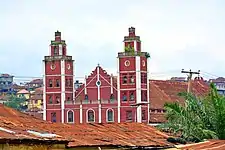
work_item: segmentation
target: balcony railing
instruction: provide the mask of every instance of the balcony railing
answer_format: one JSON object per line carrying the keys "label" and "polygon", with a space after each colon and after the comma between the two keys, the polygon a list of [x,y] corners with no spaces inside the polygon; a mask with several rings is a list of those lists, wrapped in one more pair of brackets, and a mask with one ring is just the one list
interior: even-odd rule
{"label": "balcony railing", "polygon": [[136,52],[120,52],[118,53],[118,57],[129,56],[143,56],[147,57],[147,54],[149,53],[144,52],[140,52],[134,51]]}
{"label": "balcony railing", "polygon": [[55,56],[45,56],[45,60],[47,61],[58,60],[64,59],[65,60],[72,60],[72,56],[66,56],[59,55]]}
{"label": "balcony railing", "polygon": [[117,102],[117,100],[83,100],[82,102],[80,101],[75,101],[75,104],[100,104],[98,103],[105,104],[116,104]]}

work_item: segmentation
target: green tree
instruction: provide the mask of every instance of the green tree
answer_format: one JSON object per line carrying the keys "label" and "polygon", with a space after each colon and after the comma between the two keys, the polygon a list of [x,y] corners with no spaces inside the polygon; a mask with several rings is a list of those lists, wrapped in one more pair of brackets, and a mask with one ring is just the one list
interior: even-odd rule
{"label": "green tree", "polygon": [[26,101],[25,97],[19,97],[12,95],[10,96],[9,97],[8,101],[4,103],[5,106],[13,108],[17,110],[21,111],[27,108],[24,106],[24,105]]}
{"label": "green tree", "polygon": [[217,138],[220,139],[225,139],[225,97],[218,95],[217,89],[215,88],[214,84],[210,84],[210,90],[209,95],[201,99],[197,97],[192,94],[186,93],[180,93],[179,95],[185,99],[185,104],[183,105],[176,103],[166,103],[164,107],[165,107],[167,113],[166,116],[168,122],[160,126],[161,129],[169,131],[181,136],[183,138],[188,141],[198,142],[207,139]]}

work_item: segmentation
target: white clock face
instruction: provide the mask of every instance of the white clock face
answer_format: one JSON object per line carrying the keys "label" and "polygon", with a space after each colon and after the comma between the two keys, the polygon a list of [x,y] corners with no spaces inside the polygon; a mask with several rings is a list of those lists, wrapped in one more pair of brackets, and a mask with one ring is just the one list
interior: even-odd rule
{"label": "white clock face", "polygon": [[128,60],[127,59],[124,63],[124,64],[126,67],[130,66],[130,61]]}
{"label": "white clock face", "polygon": [[142,65],[145,66],[146,64],[144,60],[142,60]]}
{"label": "white clock face", "polygon": [[54,70],[56,67],[56,65],[55,64],[51,64],[50,68],[52,69],[50,70]]}
{"label": "white clock face", "polygon": [[71,68],[70,64],[67,64],[67,69],[70,70]]}

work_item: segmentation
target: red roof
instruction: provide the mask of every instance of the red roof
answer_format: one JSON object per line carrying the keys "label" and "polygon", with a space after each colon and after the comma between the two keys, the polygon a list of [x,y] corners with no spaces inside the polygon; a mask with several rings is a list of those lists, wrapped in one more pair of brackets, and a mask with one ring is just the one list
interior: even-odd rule
{"label": "red roof", "polygon": [[224,150],[225,148],[225,140],[206,140],[208,141],[197,143],[184,145],[180,145],[176,146],[178,149],[183,150],[204,150],[202,149],[209,150],[207,149],[214,150]]}
{"label": "red roof", "polygon": [[[171,143],[167,142],[168,135],[165,134],[159,131],[155,128],[145,124],[133,123],[123,123],[117,124],[119,123],[105,124],[79,124],[73,125],[57,123],[52,123],[40,120],[7,107],[0,105],[0,127],[3,127],[9,130],[16,131],[14,132],[19,133],[27,135],[29,134],[24,132],[27,130],[31,130],[43,133],[44,132],[53,133],[61,136],[65,138],[74,141],[69,143],[69,147],[84,146],[131,146],[129,147],[138,146],[165,147],[169,147],[174,145]],[[15,138],[14,134],[4,133],[0,132],[0,137]]]}
{"label": "red roof", "polygon": [[[177,95],[181,92],[186,92],[187,90],[188,83],[186,82],[172,81],[154,80],[150,80],[150,109],[153,110],[153,111],[150,115],[150,122],[153,123],[158,123],[165,122],[166,120],[163,113],[164,105],[167,102],[179,102],[180,104],[184,104],[184,99],[183,99]],[[200,97],[205,95],[208,93],[209,89],[209,85],[205,83],[202,81],[192,81],[192,86],[191,90],[195,95]],[[159,112],[155,111],[155,113],[154,110],[159,110]]]}

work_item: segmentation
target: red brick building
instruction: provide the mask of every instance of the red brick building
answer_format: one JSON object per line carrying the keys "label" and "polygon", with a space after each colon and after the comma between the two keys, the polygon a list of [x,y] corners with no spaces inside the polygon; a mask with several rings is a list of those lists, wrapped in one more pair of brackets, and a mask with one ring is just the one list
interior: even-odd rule
{"label": "red brick building", "polygon": [[81,123],[94,122],[102,123],[109,122],[148,122],[149,118],[149,91],[148,69],[147,69],[149,54],[141,51],[141,44],[140,37],[135,35],[135,28],[131,27],[129,30],[129,35],[124,37],[124,50],[118,53],[117,61],[118,60],[117,68],[118,70],[117,76],[110,75],[99,65],[92,71],[90,75],[85,78],[85,83],[81,85],[78,89],[74,89],[75,76],[72,56],[67,55],[66,41],[61,39],[61,33],[57,31],[55,34],[55,40],[51,41],[49,56],[45,56],[43,63],[44,67],[44,77],[43,81],[44,85],[43,96],[44,108],[43,119],[55,122]]}
{"label": "red brick building", "polygon": [[[65,40],[61,40],[61,33],[57,31],[55,34],[55,40],[51,41],[49,56],[45,56],[43,63],[44,67],[44,76],[43,81],[44,85],[43,92],[43,119],[54,122],[73,123],[87,123],[94,122],[98,123],[115,122],[141,122],[158,124],[166,121],[164,116],[165,112],[163,106],[165,102],[175,102],[184,103],[184,100],[176,95],[180,92],[186,91],[187,87],[187,81],[182,82],[173,80],[166,81],[154,80],[149,81],[148,68],[149,53],[143,52],[142,53],[140,37],[135,35],[135,28],[130,27],[128,36],[124,36],[124,50],[118,53],[117,62],[117,76],[110,75],[99,65],[86,77],[84,83],[77,88],[74,87],[75,79],[74,68],[72,56],[68,56]],[[192,88],[192,92],[197,95],[202,96],[208,92],[209,86],[202,80],[193,80]]]}

